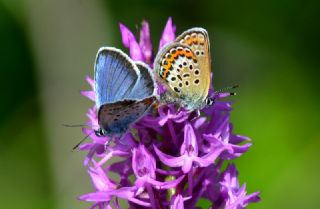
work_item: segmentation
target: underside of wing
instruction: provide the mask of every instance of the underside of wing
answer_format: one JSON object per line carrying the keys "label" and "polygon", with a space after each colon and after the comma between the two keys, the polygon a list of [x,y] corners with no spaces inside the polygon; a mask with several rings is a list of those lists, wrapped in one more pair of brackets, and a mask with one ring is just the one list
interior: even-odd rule
{"label": "underside of wing", "polygon": [[210,73],[211,75],[211,63],[210,44],[209,37],[207,31],[203,28],[192,28],[184,32],[179,36],[177,37],[176,42],[180,43],[181,44],[186,45],[191,48],[197,58],[197,59],[199,63],[199,67],[202,75],[200,76],[201,82],[202,82],[201,87],[203,90],[202,96],[204,100],[207,97],[210,86],[211,80]]}
{"label": "underside of wing", "polygon": [[203,89],[199,87],[202,85],[201,75],[202,77],[200,66],[196,56],[193,52],[190,47],[179,43],[174,43],[176,44],[171,44],[164,48],[158,55],[156,59],[155,66],[157,76],[161,82],[165,84],[169,88],[168,90],[174,95],[180,99],[184,106],[190,107],[190,109],[193,109],[193,106],[197,106],[197,103],[201,100],[203,93]]}
{"label": "underside of wing", "polygon": [[126,100],[108,104],[102,105],[98,113],[98,120],[100,127],[104,129],[108,134],[121,134],[127,131],[127,130],[132,123],[136,121],[143,116],[146,112],[156,100],[156,96],[152,96],[144,99],[140,101],[130,100]]}

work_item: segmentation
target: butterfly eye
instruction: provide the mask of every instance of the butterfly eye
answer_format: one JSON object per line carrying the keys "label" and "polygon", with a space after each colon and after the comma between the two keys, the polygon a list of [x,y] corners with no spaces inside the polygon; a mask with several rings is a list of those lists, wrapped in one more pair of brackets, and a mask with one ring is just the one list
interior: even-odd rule
{"label": "butterfly eye", "polygon": [[101,128],[97,129],[99,130],[95,130],[95,132],[96,136],[101,137],[106,135],[106,132]]}
{"label": "butterfly eye", "polygon": [[215,100],[214,98],[208,98],[210,97],[206,98],[205,102],[207,106],[208,105],[210,106],[214,104]]}

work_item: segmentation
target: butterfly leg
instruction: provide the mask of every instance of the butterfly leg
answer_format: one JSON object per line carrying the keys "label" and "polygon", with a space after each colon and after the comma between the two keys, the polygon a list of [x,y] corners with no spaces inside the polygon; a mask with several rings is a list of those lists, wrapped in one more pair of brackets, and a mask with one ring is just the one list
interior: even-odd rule
{"label": "butterfly leg", "polygon": [[200,117],[201,114],[199,109],[198,109],[194,112],[196,112],[197,117]]}
{"label": "butterfly leg", "polygon": [[124,136],[126,135],[124,134],[120,136],[118,140],[120,144],[127,146],[128,144],[128,142],[127,144],[124,138],[126,138]]}
{"label": "butterfly leg", "polygon": [[104,145],[105,150],[107,150],[111,142],[115,140],[113,136],[111,136],[110,135],[109,140],[106,141]]}

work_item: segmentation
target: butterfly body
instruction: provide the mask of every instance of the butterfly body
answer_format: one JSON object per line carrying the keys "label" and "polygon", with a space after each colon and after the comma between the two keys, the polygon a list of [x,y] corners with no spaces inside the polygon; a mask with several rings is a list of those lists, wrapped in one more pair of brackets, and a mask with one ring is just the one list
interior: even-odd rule
{"label": "butterfly body", "polygon": [[95,84],[96,104],[98,111],[98,121],[100,129],[96,131],[96,134],[100,136],[111,135],[121,135],[127,131],[130,125],[143,116],[157,99],[155,95],[156,90],[155,85],[150,69],[144,63],[134,62],[125,54],[121,50],[111,47],[103,47],[98,50],[95,65]]}
{"label": "butterfly body", "polygon": [[193,28],[186,31],[179,36],[177,38],[174,42],[167,45],[158,53],[155,63],[156,76],[159,81],[167,87],[167,92],[160,96],[160,99],[165,102],[179,103],[182,106],[190,110],[200,109],[206,105],[210,83],[211,62],[209,40],[206,30],[202,28]]}

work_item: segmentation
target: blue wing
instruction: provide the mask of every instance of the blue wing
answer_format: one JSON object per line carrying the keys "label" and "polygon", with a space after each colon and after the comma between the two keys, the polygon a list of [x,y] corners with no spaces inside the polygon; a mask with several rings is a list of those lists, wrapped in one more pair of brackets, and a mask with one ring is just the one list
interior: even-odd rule
{"label": "blue wing", "polygon": [[99,109],[101,105],[112,103],[126,99],[131,92],[135,87],[139,80],[139,70],[132,60],[124,53],[120,50],[112,47],[103,47],[98,50],[95,65],[95,85],[96,101],[96,105]]}
{"label": "blue wing", "polygon": [[140,78],[138,83],[137,81],[137,86],[133,89],[129,96],[128,96],[130,99],[141,100],[155,94],[156,90],[156,86],[153,75],[150,68],[145,63],[141,62],[137,62],[135,63],[138,68],[140,72]]}

